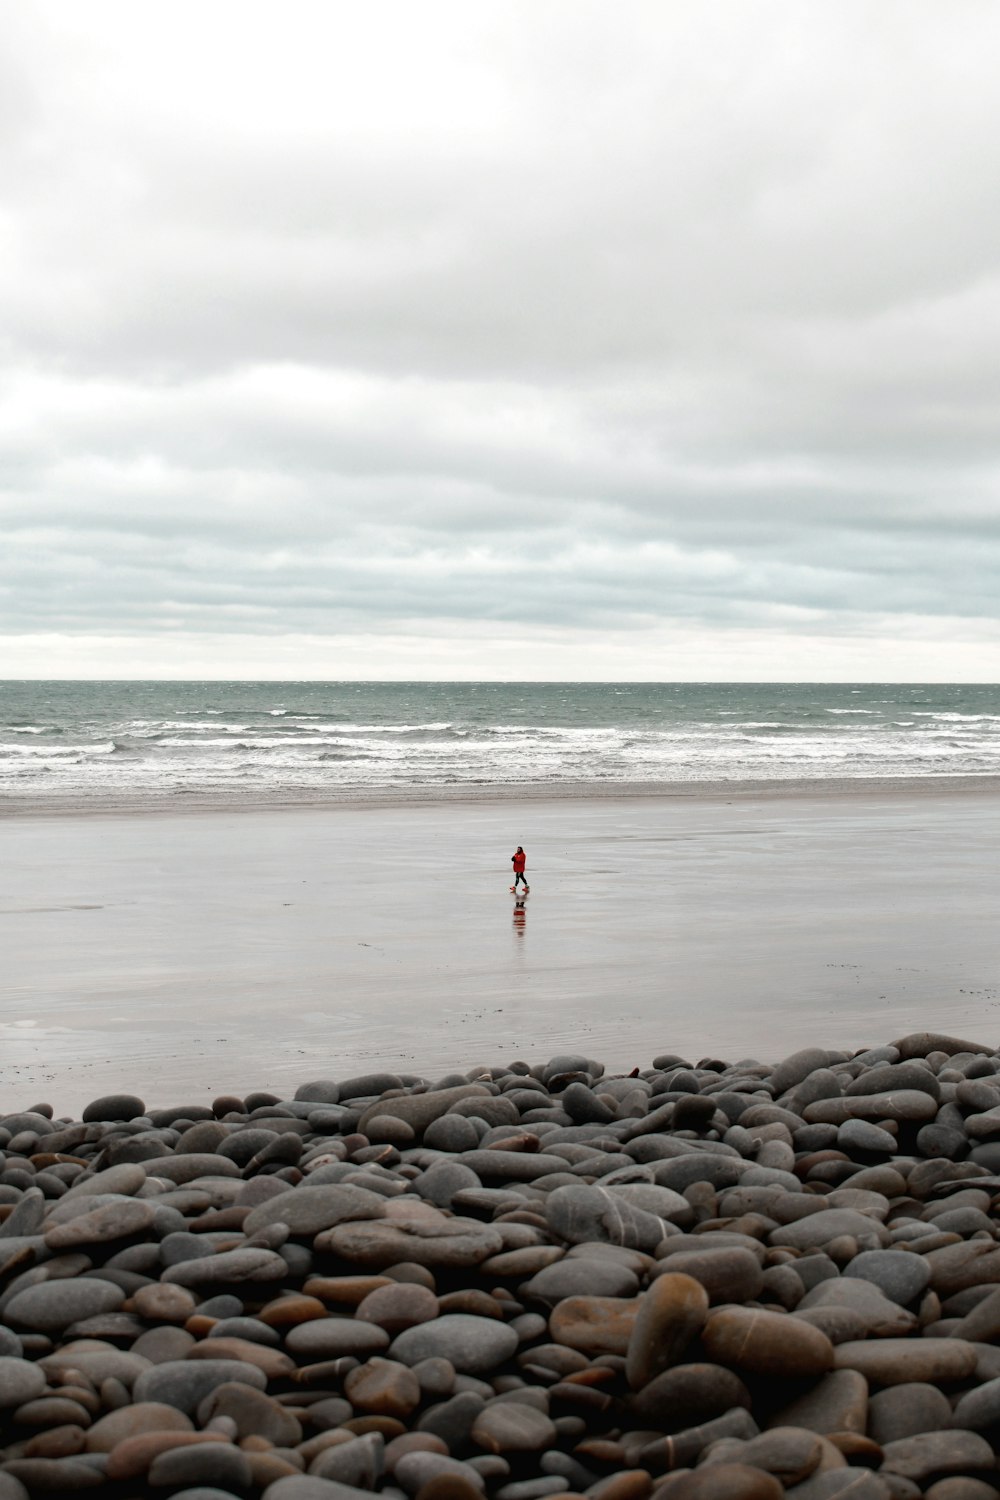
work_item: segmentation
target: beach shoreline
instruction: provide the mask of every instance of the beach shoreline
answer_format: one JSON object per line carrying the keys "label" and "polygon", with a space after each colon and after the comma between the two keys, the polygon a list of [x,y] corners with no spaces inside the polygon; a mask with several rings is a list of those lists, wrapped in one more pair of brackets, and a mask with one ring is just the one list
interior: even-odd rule
{"label": "beach shoreline", "polygon": [[[837,796],[815,785],[645,797],[506,797],[198,810],[5,818],[0,824],[0,911],[6,955],[0,1084],[24,1106],[44,1093],[74,1106],[115,1087],[204,1100],[231,1087],[288,1088],[311,1076],[384,1067],[427,1073],[578,1047],[627,1071],[661,1052],[777,1057],[796,1045],[859,1046],[923,1027],[991,1038],[1000,1030],[1000,940],[995,919],[995,851],[1000,841],[1000,792],[976,783],[913,786],[879,782]],[[532,894],[521,908],[508,891],[510,852],[519,842],[527,849]]]}
{"label": "beach shoreline", "polygon": [[765,780],[645,781],[624,780],[410,785],[396,789],[358,787],[318,794],[315,787],[278,789],[256,787],[252,792],[191,791],[156,794],[148,791],[126,795],[0,795],[0,824],[9,819],[79,816],[134,817],[212,813],[236,814],[284,811],[397,808],[411,806],[510,803],[673,800],[724,802],[754,800],[863,798],[868,797],[910,798],[925,795],[952,797],[1000,795],[1000,775],[986,773],[974,775],[785,778]]}

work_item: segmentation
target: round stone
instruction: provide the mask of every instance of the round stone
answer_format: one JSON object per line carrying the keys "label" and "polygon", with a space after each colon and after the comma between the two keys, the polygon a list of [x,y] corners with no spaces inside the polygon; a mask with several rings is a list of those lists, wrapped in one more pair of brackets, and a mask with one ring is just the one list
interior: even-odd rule
{"label": "round stone", "polygon": [[976,1348],[962,1340],[944,1337],[928,1337],[916,1339],[894,1338],[844,1342],[834,1349],[835,1367],[855,1369],[868,1379],[883,1386],[914,1382],[938,1383],[962,1380],[972,1376],[977,1364]]}
{"label": "round stone", "polygon": [[519,1342],[516,1332],[504,1323],[488,1318],[459,1313],[446,1315],[406,1330],[397,1336],[390,1348],[390,1356],[410,1366],[426,1358],[439,1357],[449,1360],[457,1371],[468,1374],[489,1373],[516,1353]]}
{"label": "round stone", "polygon": [[145,1114],[145,1106],[142,1100],[135,1096],[127,1094],[110,1094],[94,1100],[84,1108],[81,1118],[83,1122],[128,1121],[139,1118]]}
{"label": "round stone", "polygon": [[902,1306],[908,1305],[923,1293],[930,1281],[931,1271],[924,1256],[901,1250],[881,1249],[876,1251],[867,1251],[855,1256],[842,1273],[845,1278],[861,1278],[874,1284],[890,1299]]}
{"label": "round stone", "polygon": [[705,1325],[702,1336],[705,1349],[710,1358],[722,1364],[757,1374],[793,1378],[805,1378],[825,1374],[834,1364],[834,1347],[824,1334],[804,1321],[790,1316],[751,1308],[725,1307],[711,1314]]}
{"label": "round stone", "polygon": [[44,1371],[31,1361],[16,1357],[0,1356],[0,1408],[18,1407],[40,1396],[47,1383]]}
{"label": "round stone", "polygon": [[542,1451],[555,1445],[558,1438],[557,1429],[546,1413],[530,1405],[512,1401],[503,1401],[487,1405],[473,1423],[471,1436],[474,1442],[487,1451],[500,1454],[510,1452],[522,1453]]}
{"label": "round stone", "polygon": [[758,1299],[763,1288],[763,1273],[757,1257],[748,1249],[732,1247],[699,1251],[683,1250],[666,1256],[661,1263],[669,1273],[678,1272],[696,1280],[704,1287],[711,1302],[742,1302]]}
{"label": "round stone", "polygon": [[408,1366],[394,1360],[372,1358],[348,1373],[344,1381],[344,1392],[356,1411],[405,1420],[420,1404],[422,1393],[419,1379]]}
{"label": "round stone", "polygon": [[662,1431],[676,1431],[706,1422],[735,1408],[751,1409],[751,1399],[745,1384],[733,1371],[716,1364],[700,1362],[675,1366],[657,1376],[628,1400],[630,1409],[642,1425]]}
{"label": "round stone", "polygon": [[785,1490],[778,1479],[764,1470],[739,1463],[718,1463],[680,1475],[670,1484],[670,1500],[784,1500]]}
{"label": "round stone", "polygon": [[356,1318],[376,1324],[391,1335],[436,1318],[439,1313],[438,1298],[428,1288],[412,1283],[396,1282],[378,1288],[367,1295],[356,1309]]}
{"label": "round stone", "polygon": [[329,1317],[302,1323],[289,1330],[285,1337],[285,1347],[293,1354],[315,1360],[335,1359],[348,1356],[364,1359],[372,1355],[381,1353],[389,1347],[389,1336],[385,1330],[373,1323],[352,1318]]}
{"label": "round stone", "polygon": [[557,1304],[549,1318],[550,1337],[557,1343],[591,1356],[606,1354],[626,1355],[639,1308],[638,1299],[581,1296],[566,1298]]}

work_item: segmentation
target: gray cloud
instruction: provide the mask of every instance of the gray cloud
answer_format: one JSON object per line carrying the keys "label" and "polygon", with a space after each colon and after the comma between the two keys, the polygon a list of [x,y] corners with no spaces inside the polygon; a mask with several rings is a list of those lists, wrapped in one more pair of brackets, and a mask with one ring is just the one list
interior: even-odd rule
{"label": "gray cloud", "polygon": [[[647,1],[545,0],[530,4],[375,1],[368,7],[132,4],[95,0],[81,13],[56,0],[31,0],[12,14],[0,70],[0,228],[8,251],[0,263],[0,625],[14,672],[37,660],[17,643],[49,634],[73,671],[82,659],[65,637],[93,638],[95,671],[115,667],[114,639],[140,638],[166,662],[183,635],[186,666],[225,663],[224,638],[355,639],[360,663],[379,663],[371,639],[421,635],[430,665],[455,663],[455,631],[480,641],[536,626],[587,676],[595,632],[648,642],[673,629],[692,634],[713,662],[737,636],[761,675],[789,634],[822,637],[831,674],[858,664],[852,643],[867,632],[889,663],[894,635],[966,667],[996,677],[1000,549],[996,454],[1000,429],[1000,207],[994,156],[1000,113],[993,76],[1000,16],[985,0],[849,0],[835,8],[788,0],[709,0],[698,8]],[[406,657],[380,658],[390,676]]]}

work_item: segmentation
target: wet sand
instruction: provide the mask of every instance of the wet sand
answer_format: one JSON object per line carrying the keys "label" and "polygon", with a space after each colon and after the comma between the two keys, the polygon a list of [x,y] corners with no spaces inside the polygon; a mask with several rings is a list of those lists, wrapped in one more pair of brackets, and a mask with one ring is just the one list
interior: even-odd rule
{"label": "wet sand", "polygon": [[[0,918],[4,959],[0,1019],[0,1084],[9,1109],[47,1100],[64,1113],[104,1092],[127,1087],[152,1103],[209,1102],[213,1096],[389,1067],[438,1076],[449,1069],[579,1049],[616,1067],[646,1066],[657,1053],[771,1060],[807,1044],[856,1047],[926,1027],[996,1043],[1000,1026],[1000,924],[996,923],[1000,798],[996,788],[901,788],[897,785],[838,794],[793,790],[674,796],[497,799],[179,814],[21,816],[0,821]],[[509,893],[509,854],[518,842],[528,850],[531,893],[521,908]]]}

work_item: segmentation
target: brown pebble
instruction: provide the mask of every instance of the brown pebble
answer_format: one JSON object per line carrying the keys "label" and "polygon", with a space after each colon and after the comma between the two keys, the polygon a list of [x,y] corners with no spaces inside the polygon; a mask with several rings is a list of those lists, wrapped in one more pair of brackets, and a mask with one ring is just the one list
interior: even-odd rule
{"label": "brown pebble", "polygon": [[409,1416],[421,1402],[421,1390],[419,1380],[407,1366],[394,1360],[373,1357],[349,1373],[344,1382],[344,1393],[356,1411],[400,1419]]}
{"label": "brown pebble", "polygon": [[384,1459],[386,1473],[392,1474],[397,1461],[410,1452],[427,1452],[447,1455],[449,1451],[446,1443],[435,1434],[423,1432],[408,1432],[391,1439],[386,1445]]}
{"label": "brown pebble", "polygon": [[253,1365],[260,1369],[269,1380],[286,1377],[296,1370],[295,1361],[282,1351],[236,1337],[223,1337],[215,1339],[207,1339],[194,1345],[185,1356],[188,1360],[221,1359],[234,1360]]}
{"label": "brown pebble", "polygon": [[732,1370],[716,1364],[699,1362],[676,1366],[660,1374],[629,1399],[629,1410],[658,1434],[668,1428],[675,1430],[701,1423],[738,1407],[751,1410],[751,1397],[742,1380]]}
{"label": "brown pebble", "polygon": [[785,1491],[779,1480],[764,1470],[737,1463],[721,1463],[703,1467],[678,1477],[663,1488],[663,1493],[670,1500],[784,1500]]}
{"label": "brown pebble", "polygon": [[626,1353],[626,1374],[631,1389],[638,1389],[681,1358],[691,1341],[702,1329],[708,1312],[709,1298],[704,1286],[697,1280],[685,1274],[668,1272],[658,1277],[640,1299]]}
{"label": "brown pebble", "polygon": [[24,1457],[59,1458],[76,1455],[84,1450],[86,1435],[82,1427],[70,1424],[53,1427],[32,1437],[24,1446]]}
{"label": "brown pebble", "polygon": [[834,1347],[825,1334],[802,1320],[789,1315],[741,1307],[727,1307],[712,1313],[705,1325],[702,1336],[705,1349],[711,1359],[755,1374],[788,1378],[805,1378],[825,1374],[834,1364]]}
{"label": "brown pebble", "polygon": [[626,1355],[639,1305],[639,1298],[623,1298],[572,1296],[558,1302],[549,1319],[550,1336],[555,1341],[589,1355],[612,1354]]}
{"label": "brown pebble", "polygon": [[454,1313],[465,1313],[502,1320],[503,1314],[497,1301],[491,1294],[475,1288],[466,1288],[443,1295],[438,1300],[439,1314]]}
{"label": "brown pebble", "polygon": [[363,1275],[361,1276],[323,1277],[316,1276],[308,1278],[302,1289],[304,1295],[319,1299],[325,1304],[341,1305],[355,1307],[361,1304],[369,1294],[389,1283],[390,1279],[387,1275]]}
{"label": "brown pebble", "polygon": [[250,1452],[247,1456],[250,1466],[252,1487],[261,1490],[283,1478],[299,1476],[303,1471],[291,1461],[275,1453]]}
{"label": "brown pebble", "polygon": [[482,1490],[470,1479],[461,1474],[451,1473],[442,1473],[433,1476],[422,1484],[416,1493],[416,1500],[482,1500]]}
{"label": "brown pebble", "polygon": [[639,1468],[634,1468],[608,1476],[586,1492],[591,1500],[644,1500],[651,1494],[653,1483],[652,1475],[646,1470]]}
{"label": "brown pebble", "polygon": [[436,1318],[439,1314],[439,1299],[426,1287],[409,1283],[390,1281],[368,1294],[357,1307],[355,1316],[359,1319],[376,1324],[392,1335]]}
{"label": "brown pebble", "polygon": [[295,1326],[300,1323],[327,1316],[327,1305],[317,1297],[294,1294],[275,1299],[255,1314],[259,1321],[272,1328],[279,1329]]}
{"label": "brown pebble", "polygon": [[138,1402],[107,1414],[94,1423],[86,1434],[86,1449],[91,1452],[110,1452],[120,1443],[128,1438],[153,1432],[159,1433],[172,1432],[190,1433],[194,1428],[190,1418],[178,1409],[160,1402]]}
{"label": "brown pebble", "polygon": [[197,1304],[195,1297],[188,1289],[175,1284],[157,1282],[139,1288],[131,1299],[135,1312],[148,1321],[182,1324],[191,1319]]}
{"label": "brown pebble", "polygon": [[221,1440],[219,1432],[149,1432],[124,1439],[109,1452],[106,1474],[109,1481],[116,1481],[140,1477],[147,1472],[156,1457],[175,1448],[210,1443],[218,1444]]}
{"label": "brown pebble", "polygon": [[388,1441],[407,1432],[404,1422],[392,1417],[375,1415],[367,1415],[348,1419],[342,1423],[343,1429],[358,1436],[371,1432],[378,1432]]}

